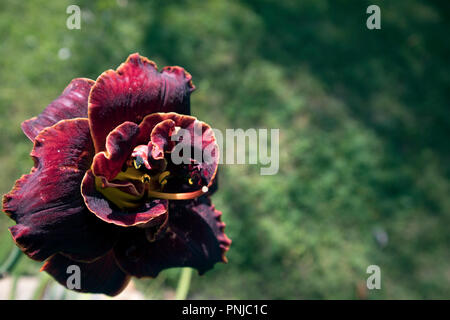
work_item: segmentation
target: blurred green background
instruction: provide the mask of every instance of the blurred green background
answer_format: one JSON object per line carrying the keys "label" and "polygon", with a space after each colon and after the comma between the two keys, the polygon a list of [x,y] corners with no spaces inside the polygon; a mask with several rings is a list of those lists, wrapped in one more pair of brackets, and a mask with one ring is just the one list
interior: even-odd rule
{"label": "blurred green background", "polygon": [[[217,128],[280,128],[280,170],[276,176],[261,176],[257,165],[222,165],[220,173],[220,189],[212,198],[227,224],[226,232],[233,241],[228,257],[229,265],[219,264],[204,276],[193,275],[189,298],[286,299],[347,299],[366,298],[373,299],[450,298],[450,119],[449,112],[450,90],[450,3],[446,1],[375,1],[276,0],[140,1],[125,0],[77,1],[3,1],[0,6],[0,192],[6,194],[20,175],[27,173],[32,165],[29,155],[32,145],[21,131],[19,123],[37,114],[61,92],[73,77],[95,78],[104,70],[117,67],[130,53],[137,52],[155,61],[160,66],[181,65],[191,73],[197,89],[191,97],[192,114]],[[139,280],[134,284],[148,298],[168,298],[176,286],[180,269],[166,270],[155,280]],[[3,213],[0,218],[0,262],[6,259],[13,243],[7,229],[12,223]],[[382,290],[366,290],[366,267],[373,264],[381,266]],[[69,4],[78,4],[82,11],[81,30],[68,30],[66,9]],[[366,9],[372,3],[381,7],[381,30],[368,30]],[[23,257],[14,272],[18,276],[37,276],[41,265]]]}

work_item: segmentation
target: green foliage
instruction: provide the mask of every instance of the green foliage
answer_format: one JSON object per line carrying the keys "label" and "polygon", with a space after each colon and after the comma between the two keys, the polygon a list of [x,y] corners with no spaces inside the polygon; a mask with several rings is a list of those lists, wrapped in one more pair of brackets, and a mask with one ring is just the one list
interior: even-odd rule
{"label": "green foliage", "polygon": [[[448,37],[450,11],[446,1],[330,1],[320,0],[296,1],[249,0],[167,1],[75,1],[83,10],[82,30],[67,30],[65,8],[74,1],[44,1],[22,2],[4,1],[0,6],[0,128],[2,135],[0,146],[0,192],[7,193],[15,180],[28,171],[32,163],[28,156],[31,144],[20,131],[20,122],[37,114],[75,77],[95,78],[106,69],[115,68],[132,52],[139,52],[161,65],[182,65],[192,74],[197,89],[192,96],[192,113],[217,128],[280,128],[280,172],[274,176],[260,176],[258,166],[223,165],[220,172],[220,188],[213,200],[221,211],[233,244],[228,254],[229,265],[218,265],[203,277],[193,276],[189,298],[330,298],[448,298],[450,293],[450,239],[448,228],[450,221],[449,147],[450,121],[448,110],[450,79],[448,75],[450,44]],[[137,286],[153,298],[163,298],[162,289],[176,286],[179,270],[168,270],[162,273],[162,280],[140,281]],[[366,267],[372,264],[380,265],[382,272],[382,290],[365,291]],[[370,3],[381,6],[382,30],[368,31],[365,25],[367,7]],[[5,258],[12,244],[6,228],[12,222],[0,217],[0,258]],[[20,271],[37,274],[38,264],[22,259]],[[67,60],[58,59],[58,50],[68,48],[71,54]],[[387,243],[376,239],[381,233],[388,236]]]}

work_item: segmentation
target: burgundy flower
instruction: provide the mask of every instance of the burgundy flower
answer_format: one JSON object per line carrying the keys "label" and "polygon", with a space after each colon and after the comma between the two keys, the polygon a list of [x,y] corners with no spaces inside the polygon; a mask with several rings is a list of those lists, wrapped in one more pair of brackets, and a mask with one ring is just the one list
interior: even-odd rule
{"label": "burgundy flower", "polygon": [[[17,224],[10,229],[14,242],[32,259],[45,262],[42,268],[65,286],[70,273],[66,269],[71,265],[79,265],[81,272],[81,291],[116,295],[125,287],[131,277],[156,277],[161,270],[173,267],[194,267],[201,275],[217,262],[226,262],[225,254],[231,242],[224,233],[225,224],[221,220],[221,213],[214,208],[209,197],[214,188],[219,156],[213,132],[208,125],[190,116],[190,93],[195,89],[190,74],[180,67],[165,67],[159,73],[154,62],[133,53],[116,71],[107,70],[95,81],[82,78],[74,79],[59,97],[55,100],[38,116],[23,122],[22,129],[34,144],[31,154],[35,164],[30,173],[21,177],[10,192],[3,199],[3,209]],[[203,162],[191,157],[188,162],[176,163],[171,157],[181,142],[189,149],[213,150],[210,161]],[[189,133],[193,139],[173,139],[181,128]],[[200,145],[193,143],[200,138]]]}

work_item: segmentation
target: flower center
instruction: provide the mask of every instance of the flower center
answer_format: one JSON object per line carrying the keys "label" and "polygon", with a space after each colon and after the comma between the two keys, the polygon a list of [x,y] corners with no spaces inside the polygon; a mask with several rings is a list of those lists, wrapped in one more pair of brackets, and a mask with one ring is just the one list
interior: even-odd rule
{"label": "flower center", "polygon": [[200,174],[200,170],[198,164],[180,165],[173,164],[170,160],[170,156],[166,158],[157,160],[152,159],[148,159],[148,148],[146,145],[136,146],[130,158],[126,163],[123,169],[113,180],[109,181],[102,177],[95,177],[96,188],[106,198],[122,210],[129,208],[136,208],[142,205],[147,199],[187,200],[196,198],[208,192],[208,186],[204,184]]}

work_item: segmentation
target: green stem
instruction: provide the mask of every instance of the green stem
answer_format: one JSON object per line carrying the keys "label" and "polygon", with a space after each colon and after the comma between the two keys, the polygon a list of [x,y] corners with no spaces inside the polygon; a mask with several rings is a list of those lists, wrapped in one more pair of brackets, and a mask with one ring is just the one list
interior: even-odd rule
{"label": "green stem", "polygon": [[175,298],[177,300],[185,300],[188,294],[190,286],[192,274],[192,269],[190,268],[183,268],[181,272],[181,275],[177,286]]}
{"label": "green stem", "polygon": [[16,298],[17,286],[19,277],[16,273],[13,277],[12,283],[9,295],[9,300],[14,300]]}
{"label": "green stem", "polygon": [[32,300],[40,300],[43,298],[50,283],[51,279],[50,277],[44,274],[41,274],[41,276],[38,285],[33,294]]}
{"label": "green stem", "polygon": [[22,256],[21,251],[18,247],[14,246],[9,255],[7,259],[0,267],[0,279],[4,277],[5,274],[11,272],[14,268]]}

